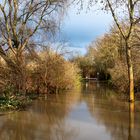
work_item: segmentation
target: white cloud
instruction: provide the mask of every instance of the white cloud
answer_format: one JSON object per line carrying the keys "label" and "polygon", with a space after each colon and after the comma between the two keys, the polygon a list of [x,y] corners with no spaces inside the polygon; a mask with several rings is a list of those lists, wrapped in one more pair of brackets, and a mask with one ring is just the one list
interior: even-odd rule
{"label": "white cloud", "polygon": [[[80,11],[80,14],[77,14],[78,10],[78,6],[74,5],[69,9],[68,14],[65,18],[62,25],[62,33],[61,38],[63,38],[67,41],[68,41],[75,46],[87,47],[82,45],[87,45],[93,40],[99,36],[103,34],[108,31],[109,28],[112,23],[112,19],[111,15],[106,13],[102,11],[99,11],[95,10],[95,8],[92,9],[87,12],[86,11],[86,7],[85,10]],[[97,7],[96,8],[97,10]]]}

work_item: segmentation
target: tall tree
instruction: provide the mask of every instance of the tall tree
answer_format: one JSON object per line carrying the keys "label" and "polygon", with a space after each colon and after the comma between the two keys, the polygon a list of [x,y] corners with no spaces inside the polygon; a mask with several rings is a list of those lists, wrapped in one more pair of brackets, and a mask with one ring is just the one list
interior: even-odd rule
{"label": "tall tree", "polygon": [[[118,2],[107,0],[107,3],[110,10],[112,14],[112,16],[122,36],[125,43],[126,53],[126,57],[128,69],[129,85],[130,102],[134,102],[134,73],[132,61],[132,57],[130,41],[132,36],[132,33],[137,24],[140,22],[140,16],[139,12],[140,6],[140,0],[134,0],[118,1]],[[124,28],[119,22],[118,17],[115,10],[117,5],[123,5],[123,12],[128,12],[124,15],[127,15],[127,19],[126,19],[128,27],[126,28],[128,28],[126,32],[123,30]],[[115,2],[115,7],[113,6],[114,4]],[[117,9],[119,12],[119,7]]]}
{"label": "tall tree", "polygon": [[20,76],[16,78],[21,80],[17,82],[19,84],[20,82],[21,88],[24,88],[24,84],[26,79],[25,76],[25,68],[24,70],[25,63],[24,56],[25,50],[30,46],[31,48],[31,45],[29,44],[33,37],[36,38],[37,34],[40,33],[40,30],[44,30],[46,32],[53,27],[53,28],[56,26],[54,20],[58,14],[58,13],[62,12],[63,7],[67,0],[4,0],[0,1],[0,56],[5,60],[7,64],[15,73],[15,75],[19,75]]}
{"label": "tall tree", "polygon": [[[131,51],[132,45],[131,47],[130,42],[132,37],[132,33],[135,28],[140,21],[140,0],[97,0],[88,0],[89,4],[89,6],[93,6],[93,4],[97,4],[101,5],[102,8],[100,9],[106,10],[111,12],[113,18],[124,41],[125,42],[126,56],[128,71],[129,84],[129,88],[130,102],[134,102],[134,73],[132,61],[132,55]],[[83,3],[83,0],[78,0],[82,3]]]}

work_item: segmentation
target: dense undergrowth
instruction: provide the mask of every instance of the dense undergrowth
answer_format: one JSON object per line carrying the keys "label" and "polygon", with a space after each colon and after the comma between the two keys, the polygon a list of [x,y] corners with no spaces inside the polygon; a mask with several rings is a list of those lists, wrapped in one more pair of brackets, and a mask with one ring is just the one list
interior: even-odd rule
{"label": "dense undergrowth", "polygon": [[21,108],[24,108],[31,100],[29,99],[36,97],[40,94],[58,93],[63,90],[66,90],[76,88],[80,86],[80,75],[78,67],[74,64],[68,61],[67,61],[60,55],[50,49],[48,49],[35,54],[33,54],[37,57],[32,57],[29,53],[25,54],[24,59],[25,62],[21,69],[16,63],[15,66],[19,68],[19,70],[23,71],[22,73],[18,72],[17,69],[10,68],[5,61],[1,59],[0,76],[0,87],[1,91],[0,98],[0,109],[3,110],[13,110]]}

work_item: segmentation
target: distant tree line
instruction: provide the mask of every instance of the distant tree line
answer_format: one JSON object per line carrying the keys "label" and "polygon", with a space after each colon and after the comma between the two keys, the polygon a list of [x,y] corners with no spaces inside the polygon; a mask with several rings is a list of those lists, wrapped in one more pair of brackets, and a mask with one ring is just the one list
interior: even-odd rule
{"label": "distant tree line", "polygon": [[[121,91],[127,93],[129,92],[129,82],[127,70],[126,52],[125,43],[121,35],[116,26],[117,25],[113,25],[108,33],[104,34],[105,35],[99,38],[95,41],[91,43],[87,50],[87,54],[84,56],[76,56],[76,57],[72,59],[72,61],[78,64],[84,77],[88,76],[93,77],[97,77],[97,73],[99,73],[99,80],[109,80],[110,83],[115,87]],[[140,24],[137,24],[136,28],[134,29],[132,33],[132,37],[129,43],[130,46],[131,44],[132,50],[131,48],[132,54],[132,59],[134,70],[134,72],[135,92],[140,91],[140,63],[140,33]],[[122,26],[126,29],[127,29],[127,25],[120,25]]]}

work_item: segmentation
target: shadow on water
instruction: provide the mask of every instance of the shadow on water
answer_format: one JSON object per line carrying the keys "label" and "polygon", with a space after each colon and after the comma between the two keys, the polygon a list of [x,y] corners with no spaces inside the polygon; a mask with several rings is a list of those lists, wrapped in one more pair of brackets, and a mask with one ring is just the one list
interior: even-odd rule
{"label": "shadow on water", "polygon": [[140,138],[139,131],[140,133],[140,102],[138,101],[134,104],[135,103],[128,104],[126,96],[115,92],[111,89],[109,89],[106,83],[90,82],[83,85],[83,88],[80,90],[67,91],[66,93],[62,93],[58,95],[47,95],[45,99],[41,98],[35,101],[30,108],[26,111],[16,112],[16,113],[3,116],[0,117],[0,140],[62,140],[116,140],[139,140]]}

